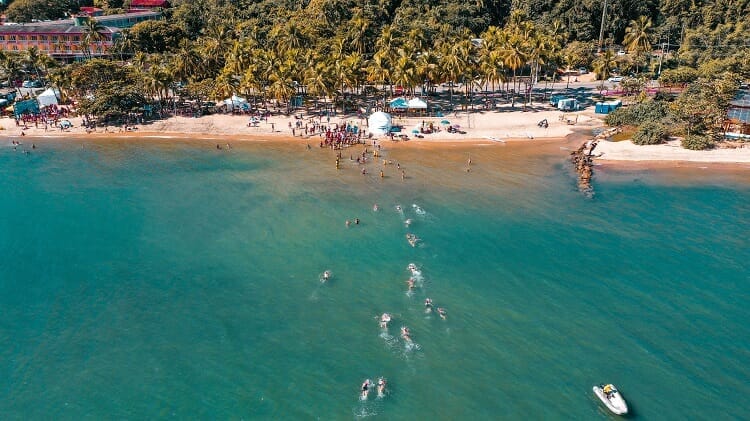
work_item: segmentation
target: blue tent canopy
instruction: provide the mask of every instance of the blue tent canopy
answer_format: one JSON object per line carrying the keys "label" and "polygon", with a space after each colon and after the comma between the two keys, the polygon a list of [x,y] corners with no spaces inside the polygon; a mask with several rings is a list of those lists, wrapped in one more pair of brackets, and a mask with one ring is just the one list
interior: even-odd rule
{"label": "blue tent canopy", "polygon": [[39,114],[40,110],[37,101],[33,99],[28,99],[30,100],[21,101],[14,103],[14,113],[16,118],[17,118],[26,113]]}
{"label": "blue tent canopy", "polygon": [[400,97],[402,98],[397,98],[391,101],[390,100],[389,106],[393,109],[404,109],[408,108],[408,103],[405,98]]}

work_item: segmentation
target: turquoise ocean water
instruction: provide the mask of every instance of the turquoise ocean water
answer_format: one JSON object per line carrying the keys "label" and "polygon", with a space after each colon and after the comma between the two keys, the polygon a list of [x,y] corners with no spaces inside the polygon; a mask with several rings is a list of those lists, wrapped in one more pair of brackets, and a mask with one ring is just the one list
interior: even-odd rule
{"label": "turquoise ocean water", "polygon": [[[546,144],[538,154],[521,145],[393,149],[383,154],[404,166],[406,182],[392,164],[381,181],[373,163],[364,177],[345,155],[341,171],[335,171],[332,152],[287,144],[251,143],[220,151],[200,142],[151,141],[136,142],[46,141],[28,156],[5,145],[0,152],[0,419],[351,419],[370,416],[385,419],[599,419],[610,417],[590,391],[594,383],[617,383],[637,419],[740,419],[746,417],[744,397],[750,394],[750,185],[745,178],[693,168],[681,172],[602,169],[597,171],[594,200],[579,195],[560,144]],[[386,376],[390,393],[383,399],[358,400],[361,381]],[[414,294],[406,294],[409,262],[421,267],[423,281]],[[448,311],[447,321],[423,312],[425,296]],[[375,318],[384,311],[395,315],[388,332],[382,332]],[[408,347],[398,336],[400,326],[409,326],[416,345]],[[413,232],[424,241],[413,249],[404,237]],[[323,270],[332,270],[333,278],[323,285],[318,279]],[[347,229],[343,221],[356,218],[362,222]],[[469,155],[474,163],[471,173],[464,170]]]}

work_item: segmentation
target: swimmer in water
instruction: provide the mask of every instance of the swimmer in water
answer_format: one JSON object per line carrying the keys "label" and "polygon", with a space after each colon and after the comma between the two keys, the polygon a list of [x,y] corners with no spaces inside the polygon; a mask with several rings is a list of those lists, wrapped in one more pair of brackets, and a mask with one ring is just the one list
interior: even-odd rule
{"label": "swimmer in water", "polygon": [[349,228],[351,224],[351,221],[350,220],[346,220],[345,224],[347,228]]}
{"label": "swimmer in water", "polygon": [[406,282],[408,286],[409,291],[411,291],[415,289],[415,283],[414,278],[409,278]]}
{"label": "swimmer in water", "polygon": [[379,378],[377,385],[377,388],[378,396],[383,398],[385,390],[387,381],[383,378]]}
{"label": "swimmer in water", "polygon": [[370,385],[370,380],[366,379],[363,383],[361,387],[361,399],[363,400],[367,399],[369,391]]}
{"label": "swimmer in water", "polygon": [[405,227],[409,227],[413,221],[411,218],[404,220]]}
{"label": "swimmer in water", "polygon": [[383,329],[387,329],[388,325],[388,324],[391,320],[391,318],[390,314],[386,313],[383,313],[380,318],[380,327]]}
{"label": "swimmer in water", "polygon": [[403,326],[401,329],[401,336],[405,341],[409,342],[413,341],[412,340],[410,336],[410,332],[408,328],[408,327]]}
{"label": "swimmer in water", "polygon": [[374,204],[373,207],[373,211],[377,212],[379,210],[379,206],[376,204]]}
{"label": "swimmer in water", "polygon": [[412,272],[415,272],[417,270],[417,266],[413,263],[410,263],[407,267],[408,270]]}
{"label": "swimmer in water", "polygon": [[332,274],[330,270],[326,270],[322,275],[321,280],[321,282],[325,282],[329,280],[331,278]]}
{"label": "swimmer in water", "polygon": [[446,310],[443,308],[438,308],[437,311],[441,319],[446,320],[447,314]]}
{"label": "swimmer in water", "polygon": [[397,212],[401,212],[403,211],[401,206],[400,205],[396,205],[396,207],[395,208]]}
{"label": "swimmer in water", "polygon": [[425,312],[429,313],[430,312],[432,311],[433,304],[431,299],[430,298],[426,298],[424,304],[425,308]]}
{"label": "swimmer in water", "polygon": [[358,218],[355,218],[354,221],[355,225],[359,225],[360,221]]}

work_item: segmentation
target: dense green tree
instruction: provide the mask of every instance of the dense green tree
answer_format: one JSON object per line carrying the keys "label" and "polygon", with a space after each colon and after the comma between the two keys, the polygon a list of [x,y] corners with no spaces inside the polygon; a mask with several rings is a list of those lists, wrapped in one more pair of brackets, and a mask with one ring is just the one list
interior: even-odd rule
{"label": "dense green tree", "polygon": [[186,37],[186,33],[182,27],[164,20],[151,20],[138,23],[124,33],[124,37],[129,43],[128,47],[131,52],[140,51],[151,53],[161,53],[169,51],[173,51],[177,49],[181,40]]}
{"label": "dense green tree", "polygon": [[76,11],[80,4],[75,0],[56,0],[52,1],[46,0],[16,0],[10,4],[5,12],[7,19],[12,22],[29,22],[33,20],[52,20],[64,17],[67,11]]}

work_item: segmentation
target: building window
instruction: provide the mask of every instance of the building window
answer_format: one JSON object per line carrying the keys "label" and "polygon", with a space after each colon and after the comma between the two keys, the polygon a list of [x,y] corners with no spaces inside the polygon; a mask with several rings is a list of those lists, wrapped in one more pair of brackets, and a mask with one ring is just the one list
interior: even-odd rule
{"label": "building window", "polygon": [[35,41],[37,40],[37,36],[36,35],[32,35],[29,37],[30,41]]}
{"label": "building window", "polygon": [[15,35],[11,35],[10,37],[10,41],[16,42],[14,41],[16,41],[16,37]]}
{"label": "building window", "polygon": [[58,41],[59,39],[60,38],[56,35],[53,35],[52,37],[52,41]]}
{"label": "building window", "polygon": [[48,36],[46,35],[41,35],[40,38],[40,40],[45,41],[47,41],[48,40]]}
{"label": "building window", "polygon": [[5,41],[5,37],[4,35],[0,35],[0,41]]}
{"label": "building window", "polygon": [[18,37],[19,42],[20,41],[24,41],[26,40],[26,36],[24,35],[22,35]]}

